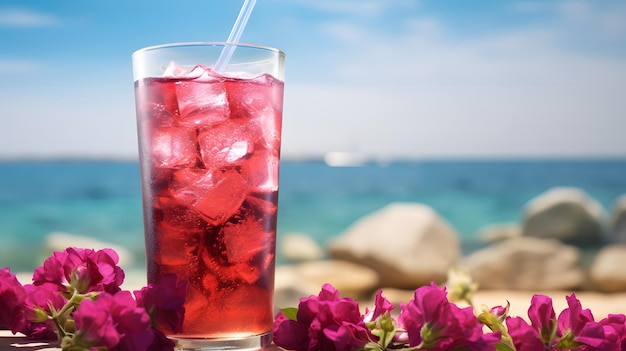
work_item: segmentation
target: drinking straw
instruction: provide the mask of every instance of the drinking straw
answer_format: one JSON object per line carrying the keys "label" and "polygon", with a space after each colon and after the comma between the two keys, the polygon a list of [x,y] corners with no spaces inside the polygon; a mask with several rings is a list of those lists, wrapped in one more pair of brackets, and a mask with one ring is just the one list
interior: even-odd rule
{"label": "drinking straw", "polygon": [[[233,44],[238,42],[241,36],[252,11],[257,0],[245,0],[237,18],[227,40],[227,44]],[[234,53],[236,46],[234,45],[226,45],[223,49],[214,67],[214,71],[222,71],[228,63]]]}

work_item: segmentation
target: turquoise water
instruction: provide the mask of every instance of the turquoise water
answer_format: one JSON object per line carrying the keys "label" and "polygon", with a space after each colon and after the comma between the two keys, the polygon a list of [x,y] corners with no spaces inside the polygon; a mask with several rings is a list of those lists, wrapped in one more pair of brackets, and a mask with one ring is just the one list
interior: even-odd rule
{"label": "turquoise water", "polygon": [[[615,200],[626,191],[626,160],[572,160],[528,161],[451,161],[397,162],[382,166],[373,164],[362,167],[329,167],[322,162],[282,162],[280,187],[278,239],[290,232],[305,232],[322,244],[340,233],[357,219],[394,201],[411,201],[429,204],[456,228],[467,252],[481,245],[477,235],[481,227],[494,223],[518,221],[525,204],[534,197],[555,186],[575,186],[584,190],[610,210]],[[0,165],[0,267],[10,266],[13,271],[30,270],[39,265],[46,235],[52,232],[62,232],[93,237],[123,246],[134,252],[141,262],[143,258],[143,229],[138,165],[134,162],[5,162]]]}

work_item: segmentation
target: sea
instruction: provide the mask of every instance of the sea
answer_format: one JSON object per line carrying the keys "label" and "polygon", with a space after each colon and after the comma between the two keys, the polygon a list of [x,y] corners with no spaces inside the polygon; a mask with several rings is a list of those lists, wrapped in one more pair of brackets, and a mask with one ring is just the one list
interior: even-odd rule
{"label": "sea", "polygon": [[[346,230],[354,221],[393,202],[414,202],[429,205],[457,230],[465,255],[486,245],[480,234],[486,226],[504,223],[520,223],[527,203],[547,190],[557,187],[577,187],[602,204],[609,216],[617,199],[626,193],[626,159],[513,159],[509,160],[431,160],[391,161],[383,163],[368,163],[355,167],[330,166],[322,160],[294,161],[284,160],[281,165],[279,199],[277,264],[287,263],[280,248],[281,238],[294,233],[306,234],[323,246]],[[46,250],[46,237],[51,233],[60,232],[89,237],[124,247],[134,254],[138,266],[145,263],[142,212],[138,162],[132,161],[71,160],[0,162],[0,267],[9,266],[13,272],[32,271],[50,254]]]}

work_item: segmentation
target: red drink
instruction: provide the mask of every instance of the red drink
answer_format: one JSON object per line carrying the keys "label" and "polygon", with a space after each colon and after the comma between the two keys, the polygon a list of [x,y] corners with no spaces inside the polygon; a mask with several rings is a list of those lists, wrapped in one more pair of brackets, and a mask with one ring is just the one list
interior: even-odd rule
{"label": "red drink", "polygon": [[273,324],[273,297],[278,180],[283,90],[283,82],[267,74],[245,79],[220,75],[204,67],[198,66],[183,76],[139,79],[135,83],[142,178],[148,271],[148,283],[157,282],[164,274],[173,273],[181,279],[188,280],[190,289],[185,304],[185,314],[182,333],[175,334],[166,326],[160,326],[167,336],[178,338],[235,338],[270,332]]}

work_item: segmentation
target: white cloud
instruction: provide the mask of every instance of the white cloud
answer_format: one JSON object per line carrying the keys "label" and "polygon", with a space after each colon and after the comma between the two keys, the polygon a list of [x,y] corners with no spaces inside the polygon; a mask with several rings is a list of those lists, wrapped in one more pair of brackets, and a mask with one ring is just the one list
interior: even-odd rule
{"label": "white cloud", "polygon": [[4,9],[0,9],[0,27],[39,27],[52,26],[58,24],[58,20],[55,16],[48,14],[37,12],[24,8],[6,8]]}
{"label": "white cloud", "polygon": [[[339,150],[358,151],[381,155],[468,156],[625,156],[626,140],[619,135],[626,127],[622,112],[626,110],[626,101],[620,96],[626,89],[626,55],[609,56],[587,47],[595,45],[604,33],[596,30],[583,39],[576,36],[591,24],[599,24],[607,18],[625,16],[626,9],[612,9],[580,5],[558,14],[558,19],[489,32],[480,36],[456,37],[450,35],[443,18],[418,16],[407,21],[402,33],[386,34],[352,22],[325,27],[328,32],[335,33],[346,45],[337,49],[331,59],[338,85],[288,86],[284,141],[286,154]],[[536,7],[525,10],[558,12],[556,6],[549,9]],[[581,47],[570,46],[577,38]],[[289,122],[290,118],[297,118],[298,125]],[[311,97],[316,101],[313,107]]]}
{"label": "white cloud", "polygon": [[607,35],[611,37],[620,37],[623,39],[626,34],[626,3],[619,1],[560,0],[562,1],[519,1],[511,3],[511,9],[515,12],[531,14],[541,13],[554,16],[554,25],[564,27],[571,29],[577,27],[586,32],[591,32],[596,35]]}
{"label": "white cloud", "polygon": [[[578,31],[562,24],[563,19],[553,22],[522,26],[467,38],[458,38],[447,32],[444,20],[434,17],[416,17],[407,21],[404,31],[389,35],[352,24],[335,25],[326,29],[334,32],[348,44],[343,52],[336,52],[337,73],[340,79],[364,82],[412,85],[486,85],[509,86],[522,85],[531,87],[545,85],[591,84],[597,86],[624,86],[626,79],[626,56],[609,57],[594,49],[598,42],[597,37],[578,38]],[[579,9],[567,11],[587,14],[590,22],[599,23],[611,13],[607,9],[590,11],[588,5],[580,5]],[[580,46],[572,47],[577,38]],[[626,7],[619,13],[626,16]]]}

